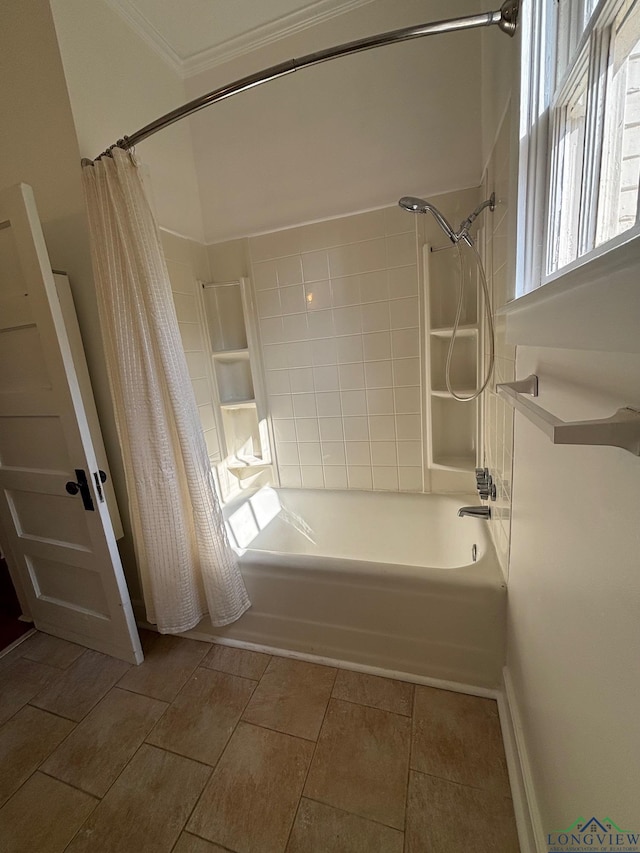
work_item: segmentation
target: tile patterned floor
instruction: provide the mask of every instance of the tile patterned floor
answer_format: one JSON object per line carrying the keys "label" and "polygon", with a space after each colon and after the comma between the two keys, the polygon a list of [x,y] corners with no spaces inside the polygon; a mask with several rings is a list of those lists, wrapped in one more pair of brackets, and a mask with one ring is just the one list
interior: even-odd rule
{"label": "tile patterned floor", "polygon": [[496,706],[494,701],[248,651],[144,632],[145,662],[138,668],[43,634],[35,634],[0,661],[0,844],[4,853],[357,853],[518,853],[518,845]]}

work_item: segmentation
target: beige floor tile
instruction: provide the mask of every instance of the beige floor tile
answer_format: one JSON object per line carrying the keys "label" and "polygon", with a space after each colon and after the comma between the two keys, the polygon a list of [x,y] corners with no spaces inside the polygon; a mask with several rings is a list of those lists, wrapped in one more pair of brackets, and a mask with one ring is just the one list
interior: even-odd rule
{"label": "beige floor tile", "polygon": [[240,722],[236,729],[211,778],[187,826],[187,830],[240,853],[282,853],[285,848],[313,751],[313,743],[297,738]]}
{"label": "beige floor tile", "polygon": [[0,725],[6,721],[37,694],[42,688],[60,676],[60,671],[48,666],[16,657],[2,672],[2,679],[0,687]]}
{"label": "beige floor tile", "polygon": [[260,680],[271,658],[269,655],[252,651],[218,644],[214,644],[202,662],[202,665],[212,669],[255,680]]}
{"label": "beige floor tile", "polygon": [[287,849],[287,853],[403,853],[404,833],[394,829],[333,808],[327,805],[303,798],[300,804]]}
{"label": "beige floor tile", "polygon": [[404,715],[411,716],[413,703],[414,685],[405,682],[347,670],[339,670],[337,675],[332,694],[333,698],[337,698]]}
{"label": "beige floor tile", "polygon": [[0,673],[12,666],[20,659],[22,658],[22,647],[26,641],[25,639],[12,649],[8,650],[3,650],[0,653]]}
{"label": "beige floor tile", "polygon": [[412,771],[410,775],[405,853],[459,853],[472,850],[476,853],[518,853],[519,848],[511,798],[498,794],[462,785]]}
{"label": "beige floor tile", "polygon": [[96,799],[61,782],[40,773],[34,773],[0,810],[0,836],[3,853],[62,853],[76,832],[98,803]]}
{"label": "beige floor tile", "polygon": [[227,849],[199,838],[189,833],[183,832],[180,837],[172,853],[228,853]]}
{"label": "beige floor tile", "polygon": [[[210,768],[182,757],[143,744],[68,848],[67,853],[123,853],[128,850],[137,853],[168,853],[173,847],[210,774]],[[99,848],[95,845],[99,838]]]}
{"label": "beige floor tile", "polygon": [[328,667],[285,658],[274,657],[269,664],[244,713],[242,720],[279,731],[313,740],[317,738],[335,679],[336,669]]}
{"label": "beige floor tile", "polygon": [[75,723],[27,705],[0,728],[0,807],[39,766],[74,728]]}
{"label": "beige floor tile", "polygon": [[230,675],[199,667],[191,677],[148,737],[147,742],[211,765],[216,764],[253,692],[256,682]]}
{"label": "beige floor tile", "polygon": [[416,689],[413,723],[413,744],[411,760],[411,768],[428,774],[475,787],[495,791],[509,797],[510,790],[496,702],[492,700],[418,685]]}
{"label": "beige floor tile", "polygon": [[114,688],[93,709],[66,740],[49,758],[42,766],[43,771],[98,797],[103,797],[167,707],[166,703]]}
{"label": "beige floor tile", "polygon": [[203,658],[211,646],[207,643],[173,636],[157,634],[145,650],[145,659],[142,664],[129,670],[117,686],[167,702],[172,701]]}
{"label": "beige floor tile", "polygon": [[22,646],[22,656],[27,659],[65,670],[69,666],[83,654],[85,648],[74,643],[40,632],[36,633],[27,639]]}
{"label": "beige floor tile", "polygon": [[404,828],[405,805],[410,743],[410,719],[377,709],[332,699],[329,705],[305,788],[305,796],[401,830]]}
{"label": "beige floor tile", "polygon": [[55,680],[36,695],[31,704],[76,721],[82,720],[86,715],[105,695],[131,666],[127,663],[91,650],[85,650],[81,657],[62,672],[57,669]]}

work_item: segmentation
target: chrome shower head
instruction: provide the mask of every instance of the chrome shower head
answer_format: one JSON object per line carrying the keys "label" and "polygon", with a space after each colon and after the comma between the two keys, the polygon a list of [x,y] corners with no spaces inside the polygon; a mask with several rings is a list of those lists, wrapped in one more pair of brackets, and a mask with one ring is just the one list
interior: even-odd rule
{"label": "chrome shower head", "polygon": [[481,211],[488,207],[491,211],[495,210],[495,193],[492,193],[491,197],[482,203],[462,222],[457,233],[444,216],[434,205],[423,199],[416,197],[402,197],[398,203],[405,210],[415,213],[431,213],[452,243],[456,244],[462,240],[473,247],[473,240],[469,233],[469,229]]}
{"label": "chrome shower head", "polygon": [[457,242],[459,237],[444,216],[431,204],[427,201],[423,199],[415,197],[402,197],[399,201],[399,206],[410,212],[425,214],[430,211],[442,229],[453,243]]}
{"label": "chrome shower head", "polygon": [[416,212],[425,213],[431,206],[428,202],[423,199],[415,197],[407,197],[409,196],[400,198],[398,205],[409,212]]}

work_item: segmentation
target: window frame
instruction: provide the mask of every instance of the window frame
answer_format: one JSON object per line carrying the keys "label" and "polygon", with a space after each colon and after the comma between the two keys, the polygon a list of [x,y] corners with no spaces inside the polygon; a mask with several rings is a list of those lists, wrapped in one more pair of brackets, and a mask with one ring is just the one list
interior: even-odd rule
{"label": "window frame", "polygon": [[[516,276],[516,300],[611,252],[611,264],[615,265],[615,249],[637,239],[640,258],[640,214],[631,228],[598,245],[600,176],[603,154],[603,136],[606,125],[605,103],[611,29],[626,0],[598,0],[582,35],[570,54],[577,61],[569,62],[556,81],[556,35],[558,23],[558,0],[533,0],[521,6],[521,68]],[[554,204],[558,196],[558,172],[553,143],[562,119],[561,113],[563,101],[577,77],[576,68],[585,58],[587,65],[587,106],[585,132],[585,166],[581,176],[580,222],[576,235],[578,256],[558,269],[550,269],[550,261],[556,240],[550,224],[559,219]],[[574,14],[584,14],[585,0],[572,0],[579,11]]]}

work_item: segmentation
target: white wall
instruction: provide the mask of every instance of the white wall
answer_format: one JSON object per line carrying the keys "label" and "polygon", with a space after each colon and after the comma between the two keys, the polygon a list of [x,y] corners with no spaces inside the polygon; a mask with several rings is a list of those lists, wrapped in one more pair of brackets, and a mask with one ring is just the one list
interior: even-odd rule
{"label": "white wall", "polygon": [[[203,203],[206,242],[212,243],[386,206],[407,194],[433,195],[480,184],[481,172],[480,31],[444,35],[398,44],[306,69],[223,102],[192,117],[194,143]],[[186,81],[191,98],[278,62],[347,41],[404,26],[479,11],[479,0],[378,0],[203,73]]]}
{"label": "white wall", "polygon": [[[519,414],[515,416],[511,498],[499,508],[510,513],[510,544],[508,519],[501,520],[496,542],[503,561],[510,545],[508,569],[508,632],[506,678],[517,719],[539,851],[547,850],[545,833],[566,828],[579,817],[609,817],[624,829],[640,829],[637,794],[640,789],[640,666],[639,662],[640,548],[640,459],[615,448],[554,446],[538,429]],[[640,357],[637,353],[640,315],[636,284],[640,265],[628,259],[627,266],[612,279],[587,284],[595,268],[575,275],[578,286],[568,294],[543,301],[529,297],[530,306],[498,318],[498,380],[508,380],[513,367],[511,356],[516,345],[515,377],[536,373],[540,381],[539,405],[565,420],[606,417],[623,405],[640,405]],[[505,52],[498,52],[497,33],[483,33],[483,149],[491,151],[495,128],[511,96],[509,157],[515,165],[517,149],[518,37]],[[511,413],[493,393],[488,393],[485,410],[487,459],[508,478],[511,447]],[[512,259],[516,248],[513,227],[488,242],[489,269],[496,272],[495,252]],[[509,260],[506,275],[494,280],[494,308],[513,296],[513,264]],[[487,171],[498,169],[505,150],[500,137]]]}
{"label": "white wall", "polygon": [[126,492],[102,349],[93,282],[80,170],[80,155],[54,26],[48,2],[42,0],[26,3],[0,0],[0,55],[2,59],[2,84],[0,88],[0,115],[9,118],[0,124],[0,187],[24,181],[33,187],[52,266],[68,272],[82,335],[97,406],[126,536],[119,544],[132,598],[139,596],[138,579],[129,531]]}
{"label": "white wall", "polygon": [[[81,155],[92,159],[119,138],[136,130],[186,101],[184,83],[171,68],[137,36],[103,0],[51,0],[52,7]],[[139,145],[137,149],[138,158],[149,167],[157,218],[160,226],[192,239],[202,241],[200,202],[189,127],[185,121],[177,124]]]}
{"label": "white wall", "polygon": [[[624,829],[640,829],[638,806],[640,738],[640,523],[640,459],[622,450],[612,448],[555,446],[521,415],[516,415],[511,563],[509,580],[508,671],[512,682],[537,799],[539,830],[546,833],[569,826],[578,816],[609,817]],[[539,404],[564,420],[607,417],[620,406],[640,403],[640,355],[623,353],[520,347],[517,356],[517,376],[538,373],[540,383]]]}

